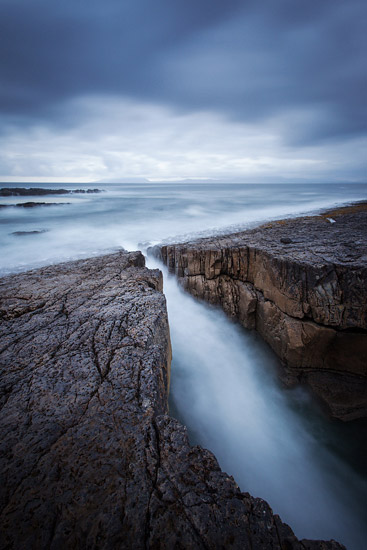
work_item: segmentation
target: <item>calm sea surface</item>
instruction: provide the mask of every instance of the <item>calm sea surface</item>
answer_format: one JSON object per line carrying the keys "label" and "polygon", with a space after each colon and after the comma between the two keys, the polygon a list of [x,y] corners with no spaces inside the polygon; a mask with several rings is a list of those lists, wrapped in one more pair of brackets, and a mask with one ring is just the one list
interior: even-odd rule
{"label": "calm sea surface", "polygon": [[[303,388],[284,390],[276,379],[277,361],[273,354],[256,336],[231,323],[220,311],[197,302],[180,290],[175,280],[164,271],[165,283],[173,349],[171,400],[171,412],[188,426],[192,442],[201,444],[214,452],[222,468],[232,475],[243,490],[266,499],[283,520],[290,524],[299,538],[333,538],[342,542],[351,550],[363,550],[367,539],[365,509],[367,499],[365,463],[363,457],[363,423],[344,424],[327,420]],[[0,274],[3,275],[53,263],[105,253],[121,248],[144,251],[152,244],[185,240],[197,236],[217,234],[253,226],[266,220],[309,213],[327,207],[367,199],[367,185],[347,184],[320,185],[250,184],[150,184],[61,185],[57,184],[0,184],[4,187],[33,187],[77,189],[92,187],[103,189],[103,193],[34,197],[0,197],[0,204],[9,205],[30,201],[59,203],[35,208],[0,208]],[[148,265],[162,267],[149,258]],[[43,232],[18,235],[14,232]]]}

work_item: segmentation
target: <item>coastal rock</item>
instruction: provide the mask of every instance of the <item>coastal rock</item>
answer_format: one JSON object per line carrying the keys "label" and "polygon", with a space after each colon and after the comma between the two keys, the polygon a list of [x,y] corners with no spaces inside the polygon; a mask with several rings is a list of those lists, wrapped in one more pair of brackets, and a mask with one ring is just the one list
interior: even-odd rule
{"label": "coastal rock", "polygon": [[92,188],[94,189],[86,189],[88,190],[83,189],[79,189],[68,191],[71,193],[83,194],[87,193],[88,194],[100,193],[103,191],[97,188]]}
{"label": "coastal rock", "polygon": [[96,189],[78,189],[74,190],[58,189],[32,188],[0,188],[0,196],[34,196],[57,195],[61,195],[73,193],[99,193],[103,191]]}
{"label": "coastal rock", "polygon": [[9,205],[4,204],[0,204],[0,208],[12,208],[16,207],[21,208],[32,208],[42,206],[55,206],[68,205],[71,203],[54,203],[38,202],[31,201],[27,202],[14,204],[7,204]]}
{"label": "coastal rock", "polygon": [[30,201],[28,202],[22,203],[18,203],[14,206],[18,207],[27,208],[32,208],[42,206],[56,206],[67,205],[71,203],[54,203],[38,202]]}
{"label": "coastal rock", "polygon": [[[152,252],[163,260],[171,272],[176,274],[181,284],[194,296],[222,307],[229,316],[239,321],[244,327],[257,330],[278,355],[285,368],[282,378],[289,383],[307,382],[328,407],[332,416],[345,420],[365,417],[367,413],[367,215],[366,203],[317,216],[277,221],[255,229],[216,238],[207,238],[185,243],[159,246]],[[336,221],[332,224],[328,221],[331,214]]]}
{"label": "coastal rock", "polygon": [[42,229],[40,230],[21,231],[16,231],[9,234],[19,237],[20,236],[24,236],[40,234],[50,231],[46,229]]}
{"label": "coastal rock", "polygon": [[112,255],[52,266],[0,279],[1,309],[1,413],[0,548],[13,550],[116,549],[251,549],[338,550],[344,547],[335,542],[298,541],[289,527],[273,514],[267,503],[240,491],[233,479],[221,471],[213,455],[199,446],[190,447],[184,426],[168,416],[167,401],[171,353],[167,316],[160,271],[145,269],[142,254],[121,252]]}
{"label": "coastal rock", "polygon": [[63,194],[67,194],[71,191],[64,189],[55,189],[35,188],[13,187],[11,188],[0,188],[0,196],[35,196],[52,195],[56,194],[58,195]]}

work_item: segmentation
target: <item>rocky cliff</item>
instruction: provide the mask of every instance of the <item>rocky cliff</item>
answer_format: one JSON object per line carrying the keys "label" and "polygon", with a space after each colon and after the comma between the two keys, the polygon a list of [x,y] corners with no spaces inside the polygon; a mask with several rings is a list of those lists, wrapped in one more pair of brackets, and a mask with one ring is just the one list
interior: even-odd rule
{"label": "rocky cliff", "polygon": [[189,445],[185,428],[167,414],[167,396],[171,353],[167,318],[160,271],[146,269],[141,253],[120,253],[112,255],[54,266],[0,279],[1,307],[1,377],[0,381],[1,413],[0,548],[13,550],[118,549],[243,549],[336,550],[342,548],[337,542],[298,541],[289,527],[273,514],[267,503],[240,491],[233,479],[221,471],[213,455],[207,450]]}
{"label": "rocky cliff", "polygon": [[214,304],[221,305],[227,314],[250,329],[256,329],[279,356],[284,366],[283,379],[288,385],[300,381],[307,382],[328,407],[334,417],[346,420],[367,416],[367,204],[361,204],[353,207],[343,208],[317,216],[277,221],[252,230],[216,238],[207,238],[185,243],[158,247],[154,251],[177,277],[182,285],[193,295]]}

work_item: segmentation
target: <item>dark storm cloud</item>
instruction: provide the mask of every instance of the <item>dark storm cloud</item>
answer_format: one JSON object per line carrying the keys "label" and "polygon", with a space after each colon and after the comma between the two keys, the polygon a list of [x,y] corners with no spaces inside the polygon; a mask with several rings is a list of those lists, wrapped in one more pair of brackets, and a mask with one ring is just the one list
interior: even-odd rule
{"label": "dark storm cloud", "polygon": [[71,2],[67,0],[62,3],[37,1],[33,2],[15,0],[1,4],[1,52],[2,80],[5,85],[5,96],[2,101],[8,109],[31,111],[59,99],[92,92],[137,93],[149,96],[149,87],[155,87],[156,72],[159,68],[159,56],[172,46],[189,37],[192,33],[226,17],[240,3],[235,0],[225,3],[210,0],[201,1],[201,10],[196,2],[160,0],[153,2],[147,0],[131,2],[120,2],[108,0],[103,2]]}
{"label": "dark storm cloud", "polygon": [[367,128],[364,113],[366,88],[364,2],[357,0],[321,0],[317,2],[306,0],[268,0],[248,2],[239,0],[129,0],[82,1],[0,0],[1,81],[0,108],[8,119],[18,124],[43,118],[58,124],[69,124],[77,119],[77,113],[66,113],[61,107],[64,101],[75,97],[92,94],[117,95],[167,104],[182,110],[207,109],[221,112],[235,120],[251,122],[269,117],[289,116],[290,124],[286,135],[295,144],[326,138],[335,138],[360,135]]}

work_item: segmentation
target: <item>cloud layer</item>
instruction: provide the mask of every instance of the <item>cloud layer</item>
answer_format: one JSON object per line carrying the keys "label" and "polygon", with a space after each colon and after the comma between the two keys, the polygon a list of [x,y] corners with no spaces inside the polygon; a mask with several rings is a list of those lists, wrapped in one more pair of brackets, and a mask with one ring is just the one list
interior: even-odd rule
{"label": "cloud layer", "polygon": [[[286,165],[273,164],[274,171],[288,171],[291,162],[308,156],[314,164],[325,162],[319,178],[339,178],[344,169],[332,163],[336,152],[356,150],[353,179],[365,179],[363,161],[359,154],[367,127],[365,110],[366,84],[365,56],[367,51],[364,21],[367,10],[363,1],[321,0],[317,2],[286,0],[254,2],[239,0],[178,0],[92,1],[0,0],[1,46],[0,131],[6,147],[0,167],[0,176],[37,176],[48,170],[50,176],[61,170],[60,176],[67,175],[55,148],[53,165],[40,155],[39,160],[14,164],[11,156],[27,157],[21,136],[32,134],[42,140],[47,133],[54,140],[74,140],[74,152],[86,153],[84,130],[90,124],[98,128],[98,161],[90,144],[89,154],[96,164],[89,177],[105,177],[105,169],[111,157],[109,128],[116,118],[111,104],[126,118],[126,105],[133,106],[129,130],[135,137],[140,133],[142,143],[151,138],[152,163],[141,161],[140,174],[160,177],[165,162],[183,176],[193,168],[177,161],[171,148],[159,139],[159,125],[169,128],[176,144],[182,139],[182,157],[192,159],[195,151],[205,157],[207,149],[211,159],[206,170],[216,164],[218,177],[246,177],[250,159],[287,157]],[[241,166],[239,151],[232,159],[225,146],[234,131],[242,135],[240,141],[246,148]],[[222,134],[223,141],[210,139],[203,148],[201,121],[203,116],[211,119],[211,133],[231,132]],[[121,127],[113,147],[122,155],[126,154],[127,128]],[[77,176],[85,163],[68,157],[72,172]],[[134,146],[135,159],[146,154],[135,139]],[[268,157],[269,135],[272,141],[272,155]],[[257,136],[250,147],[249,132]],[[154,139],[154,126],[147,126],[152,119],[157,126]],[[198,171],[206,171],[203,160]],[[156,117],[161,108],[162,122]]]}

